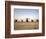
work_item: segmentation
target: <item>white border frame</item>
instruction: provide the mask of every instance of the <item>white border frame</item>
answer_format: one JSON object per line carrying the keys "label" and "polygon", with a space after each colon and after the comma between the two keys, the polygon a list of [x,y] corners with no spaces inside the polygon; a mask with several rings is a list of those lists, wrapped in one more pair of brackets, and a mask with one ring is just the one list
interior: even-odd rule
{"label": "white border frame", "polygon": [[[42,7],[38,6],[25,6],[15,5],[11,5],[11,34],[21,34],[32,33],[42,33]],[[14,8],[19,8],[23,9],[21,8],[26,9],[39,9],[39,29],[35,30],[37,29],[32,30],[34,29],[30,30],[14,30]]]}

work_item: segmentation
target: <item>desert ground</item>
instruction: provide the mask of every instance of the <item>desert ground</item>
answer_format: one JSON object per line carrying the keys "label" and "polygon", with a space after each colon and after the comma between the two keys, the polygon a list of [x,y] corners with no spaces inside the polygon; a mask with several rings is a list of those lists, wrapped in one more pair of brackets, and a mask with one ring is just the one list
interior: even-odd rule
{"label": "desert ground", "polygon": [[34,29],[38,29],[38,24],[40,23],[36,22],[15,22],[14,25],[14,29],[17,30],[27,30]]}

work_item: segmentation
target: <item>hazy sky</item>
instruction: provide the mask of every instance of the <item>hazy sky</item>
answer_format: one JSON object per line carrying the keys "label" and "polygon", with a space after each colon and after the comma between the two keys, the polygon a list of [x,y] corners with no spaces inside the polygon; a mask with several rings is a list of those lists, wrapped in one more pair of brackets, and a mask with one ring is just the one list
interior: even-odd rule
{"label": "hazy sky", "polygon": [[15,20],[16,19],[22,20],[21,19],[25,20],[26,18],[33,19],[38,19],[39,17],[39,10],[37,9],[19,9],[15,8],[14,11]]}

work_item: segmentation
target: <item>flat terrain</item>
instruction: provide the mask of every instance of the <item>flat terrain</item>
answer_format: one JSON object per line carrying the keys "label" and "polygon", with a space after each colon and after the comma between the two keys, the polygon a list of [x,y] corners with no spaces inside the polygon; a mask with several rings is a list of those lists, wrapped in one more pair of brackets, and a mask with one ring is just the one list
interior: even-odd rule
{"label": "flat terrain", "polygon": [[17,30],[27,30],[30,29],[28,30],[33,29],[38,29],[38,22],[18,22],[14,23],[14,29]]}

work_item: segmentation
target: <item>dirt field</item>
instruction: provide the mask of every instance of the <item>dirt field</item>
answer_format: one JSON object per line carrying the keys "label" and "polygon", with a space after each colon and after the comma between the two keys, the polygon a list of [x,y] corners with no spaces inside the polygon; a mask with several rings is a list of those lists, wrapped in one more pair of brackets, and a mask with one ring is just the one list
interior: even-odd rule
{"label": "dirt field", "polygon": [[14,29],[17,30],[23,30],[34,29],[38,29],[38,22],[16,22],[14,25]]}

